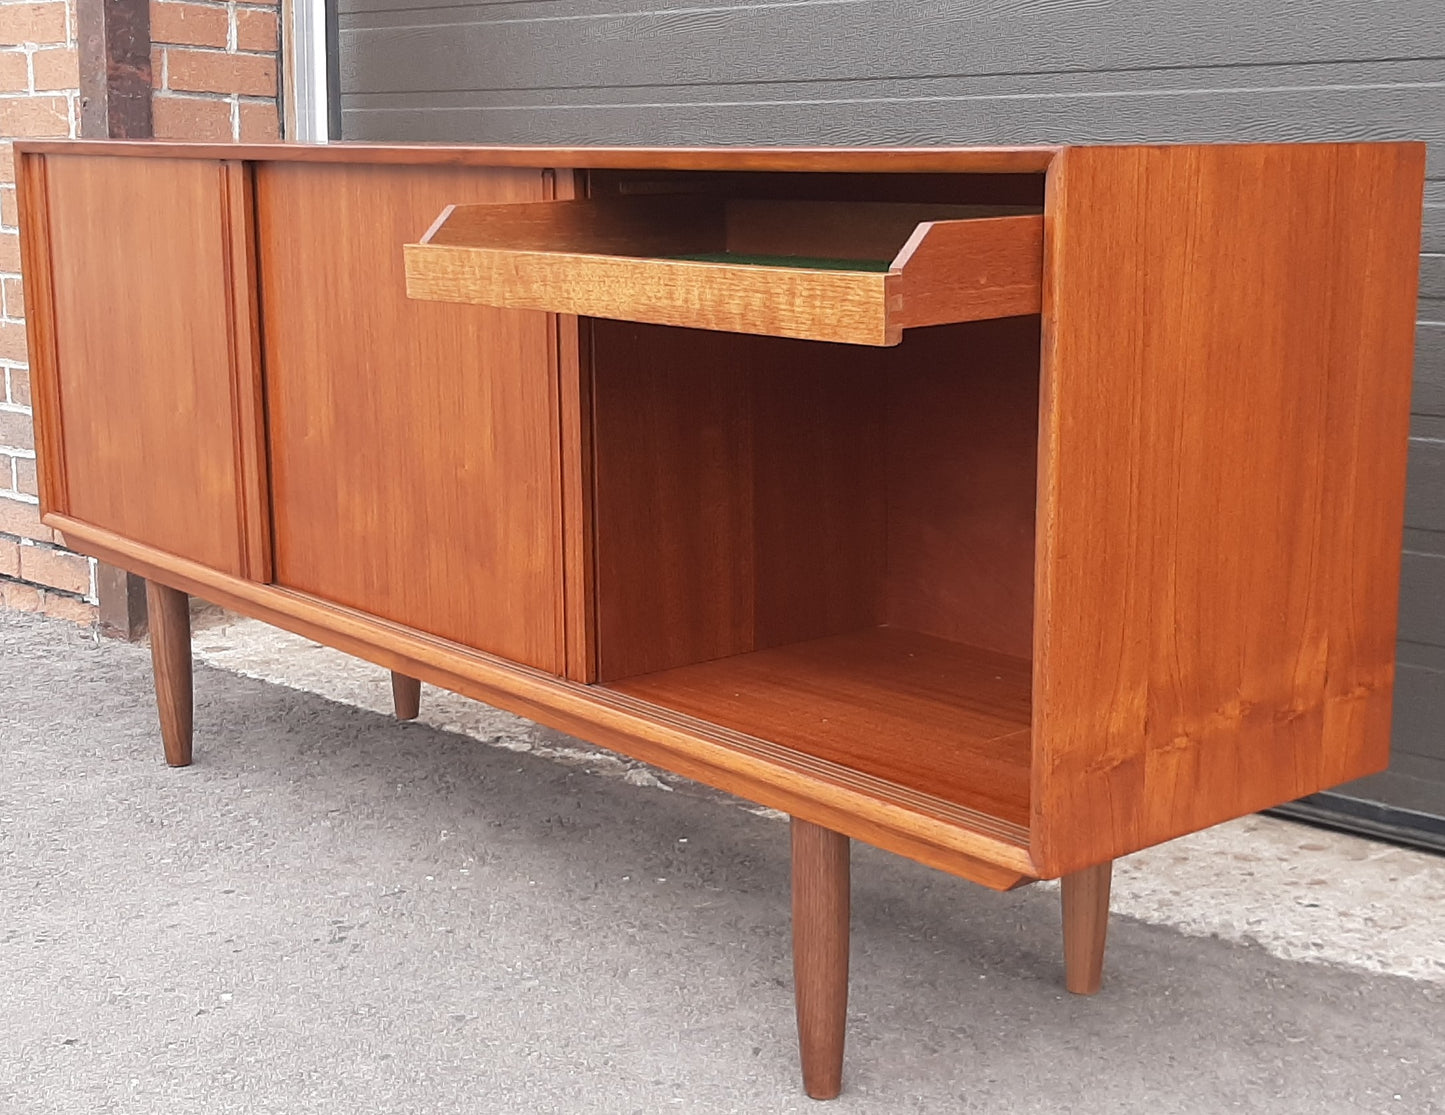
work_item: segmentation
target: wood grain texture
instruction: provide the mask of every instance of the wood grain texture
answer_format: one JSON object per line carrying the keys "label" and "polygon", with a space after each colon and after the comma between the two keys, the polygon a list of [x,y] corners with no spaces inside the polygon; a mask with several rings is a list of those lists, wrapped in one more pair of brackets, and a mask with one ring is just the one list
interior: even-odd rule
{"label": "wood grain texture", "polygon": [[222,201],[227,234],[224,244],[229,273],[230,314],[228,347],[231,363],[232,410],[236,429],[235,435],[238,528],[245,571],[251,579],[266,582],[272,579],[272,543],[264,391],[260,344],[259,297],[257,282],[254,188],[253,174],[249,165],[231,160],[221,164],[223,187]]}
{"label": "wood grain texture", "polygon": [[899,335],[888,323],[888,274],[552,252],[410,244],[406,246],[406,292],[412,299],[457,302],[714,330],[871,345],[896,344]]}
{"label": "wood grain texture", "polygon": [[598,321],[592,330],[598,677],[607,680],[877,624],[883,560],[880,392],[859,357],[870,350]]}
{"label": "wood grain texture", "polygon": [[597,629],[595,523],[593,513],[593,451],[590,323],[569,315],[556,315],[556,361],[560,385],[561,511],[566,677],[583,683],[597,680]]}
{"label": "wood grain texture", "polygon": [[999,827],[930,793],[919,793],[794,751],[709,725],[603,688],[565,680],[299,592],[242,580],[64,516],[50,513],[45,519],[76,549],[150,577],[161,577],[186,591],[344,651],[602,745],[997,890],[1008,890],[1035,879],[1027,849],[1027,834]]}
{"label": "wood grain texture", "polygon": [[1039,374],[1039,318],[1031,316],[909,332],[898,349],[871,351],[885,402],[883,455],[885,516],[882,622],[1025,659],[1032,655]]}
{"label": "wood grain texture", "polygon": [[[38,487],[42,510],[63,510],[66,503],[62,420],[55,343],[53,286],[50,268],[49,221],[44,156],[18,157],[16,172],[17,205],[19,212],[22,270],[32,309],[26,316],[32,410]],[[100,631],[107,636],[132,641],[142,638],[147,630],[145,580],[100,562],[93,573]],[[93,5],[88,14],[78,7],[76,15],[81,43],[81,85],[109,85],[108,66],[119,54],[104,34],[87,34],[85,24],[107,19]],[[122,77],[116,88],[117,102],[110,105],[108,96],[101,96],[99,111],[82,110],[81,134],[123,132],[140,121],[149,126],[150,104],[147,61],[144,106],[133,113],[120,109],[128,82]],[[148,22],[147,4],[121,4],[118,26],[136,19]]]}
{"label": "wood grain texture", "polygon": [[999,218],[931,221],[919,226],[895,260],[892,268],[901,274],[895,285],[901,302],[892,319],[901,328],[1034,314],[1041,308],[1043,220],[1041,216],[1015,216]]}
{"label": "wood grain texture", "polygon": [[755,476],[750,379],[739,356],[752,346],[737,338],[716,344],[704,333],[600,321],[592,323],[594,492],[599,679],[608,680],[755,649],[756,549],[754,522]]}
{"label": "wood grain texture", "polygon": [[[54,383],[43,383],[42,424],[64,420],[63,468],[56,474],[54,439],[46,442],[47,493],[53,497],[59,480],[69,514],[165,550],[239,575],[254,575],[253,560],[264,568],[264,540],[249,545],[243,525],[263,518],[259,482],[244,483],[238,463],[250,445],[251,460],[259,462],[256,398],[260,378],[246,324],[234,321],[235,308],[247,298],[235,288],[250,285],[244,246],[232,242],[245,222],[233,211],[226,170],[208,162],[54,157],[46,165],[51,298],[33,303],[39,352],[46,353],[46,333],[54,333]],[[156,477],[184,478],[184,483],[156,484]]]}
{"label": "wood grain texture", "polygon": [[419,716],[421,680],[394,670],[390,674],[394,709],[396,717],[401,720],[413,720]]}
{"label": "wood grain texture", "polygon": [[[591,322],[571,315],[555,315],[555,359],[559,388],[560,483],[562,546],[562,575],[566,676],[577,682],[593,682],[597,676],[595,562],[595,527],[593,511],[593,455]],[[563,168],[543,176],[549,197],[566,202],[586,194],[588,186],[586,173]]]}
{"label": "wood grain texture", "polygon": [[[73,14],[79,75],[78,136],[89,139],[148,138],[152,136],[152,76],[150,51],[149,0],[78,0]],[[92,574],[101,633],[133,642],[143,636],[147,628],[145,580],[100,562]]]}
{"label": "wood grain texture", "polygon": [[[427,245],[618,255],[642,257],[706,252],[893,260],[923,222],[951,222],[1040,213],[1039,207],[912,201],[908,202],[732,197],[718,191],[728,181],[745,193],[756,188],[749,178],[730,175],[714,177],[693,175],[671,177],[668,192],[509,204],[453,205],[442,213],[420,241]],[[1031,239],[1035,257],[1041,250],[1041,229],[1033,226]],[[1020,227],[1027,238],[1030,226],[1003,225],[1004,231]]]}
{"label": "wood grain texture", "polygon": [[1410,145],[1070,149],[1051,178],[1048,218],[1034,702],[1033,855],[1044,874],[1060,874],[1381,769],[1388,749],[1423,147]]}
{"label": "wood grain texture", "polygon": [[[89,139],[149,138],[153,135],[149,0],[77,0],[73,16],[77,52],[79,96],[76,135]],[[147,628],[145,579],[100,562],[94,570],[93,579],[100,630],[108,637],[135,641],[144,636]]]}
{"label": "wood grain texture", "polygon": [[917,330],[892,349],[823,345],[598,322],[593,336],[599,677],[606,680],[887,623],[1022,657],[1031,655],[1037,443],[1039,324],[1035,317]]}
{"label": "wood grain texture", "polygon": [[1067,991],[1079,995],[1094,995],[1101,987],[1109,914],[1112,866],[1111,861],[1064,875],[1060,881],[1063,936]]}
{"label": "wood grain texture", "polygon": [[846,1033],[850,948],[850,842],[846,836],[795,817],[791,821],[792,901],[792,936],[795,997],[800,1056],[805,1092],[813,1099],[833,1099],[840,1093]]}
{"label": "wood grain texture", "polygon": [[999,833],[1022,836],[1029,818],[1030,712],[1029,662],[897,628],[884,627],[743,654],[610,683],[613,690],[752,737],[773,742],[910,789],[933,794],[998,822]]}
{"label": "wood grain texture", "polygon": [[158,158],[231,159],[275,163],[548,168],[749,171],[773,172],[1029,174],[1046,170],[1060,146],[941,146],[839,147],[636,146],[496,145],[415,143],[241,144],[51,140],[17,140],[17,152],[91,154]]}
{"label": "wood grain texture", "polygon": [[[886,514],[882,435],[880,429],[885,393],[869,359],[897,351],[764,341],[758,346],[745,346],[731,372],[734,383],[743,367],[749,369],[749,416],[745,431],[751,456],[748,469],[752,485],[747,529],[752,537],[751,649],[771,647],[879,623],[884,575]],[[680,517],[673,530],[696,531],[698,520]]]}
{"label": "wood grain texture", "polygon": [[65,467],[64,429],[56,332],[54,280],[46,158],[38,155],[18,155],[16,182],[21,257],[28,312],[25,317],[30,375],[39,500],[42,512],[69,513],[68,483]]}
{"label": "wood grain texture", "polygon": [[400,251],[449,202],[542,200],[545,178],[536,172],[265,164],[256,170],[275,531],[276,579],[283,584],[551,672],[562,673],[565,659],[561,592],[562,548],[556,322],[547,316],[417,302],[404,297]]}
{"label": "wood grain texture", "polygon": [[190,765],[192,758],[193,712],[192,656],[189,599],[186,593],[149,579],[146,587],[155,691],[165,758],[169,766],[178,767]]}
{"label": "wood grain texture", "polygon": [[704,197],[682,195],[644,198],[572,199],[511,204],[498,203],[450,206],[420,240],[427,245],[464,247],[486,246],[500,249],[644,256],[709,251],[723,247],[725,212],[721,201]]}
{"label": "wood grain texture", "polygon": [[[998,216],[1000,207],[824,201],[716,200],[709,197],[582,199],[553,205],[454,206],[405,254],[408,296],[732,332],[868,345],[896,345],[904,327],[1036,313],[1040,304],[1042,217]],[[889,273],[663,258],[719,252],[890,261]]]}

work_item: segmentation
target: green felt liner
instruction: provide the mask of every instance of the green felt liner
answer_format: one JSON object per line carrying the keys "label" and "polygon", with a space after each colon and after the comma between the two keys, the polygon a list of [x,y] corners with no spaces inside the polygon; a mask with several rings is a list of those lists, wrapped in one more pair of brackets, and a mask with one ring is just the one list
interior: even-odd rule
{"label": "green felt liner", "polygon": [[875,272],[887,272],[890,267],[890,261],[858,259],[817,258],[786,255],[770,255],[718,252],[675,255],[664,257],[672,260],[811,269]]}

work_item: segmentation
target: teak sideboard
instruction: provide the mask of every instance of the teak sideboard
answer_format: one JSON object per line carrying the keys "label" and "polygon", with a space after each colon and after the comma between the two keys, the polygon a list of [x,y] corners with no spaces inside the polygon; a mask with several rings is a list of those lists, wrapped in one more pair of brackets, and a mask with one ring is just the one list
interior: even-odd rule
{"label": "teak sideboard", "polygon": [[188,594],[196,594],[389,667],[401,716],[415,716],[422,678],[791,814],[796,995],[805,1088],[820,1098],[840,1089],[848,960],[848,838],[856,838],[999,890],[1061,876],[1067,986],[1098,989],[1114,857],[1380,770],[1387,764],[1424,156],[1421,144],[832,150],[230,146],[29,141],[16,146],[43,519],[74,548],[147,577],[164,753],[177,766],[192,758]]}

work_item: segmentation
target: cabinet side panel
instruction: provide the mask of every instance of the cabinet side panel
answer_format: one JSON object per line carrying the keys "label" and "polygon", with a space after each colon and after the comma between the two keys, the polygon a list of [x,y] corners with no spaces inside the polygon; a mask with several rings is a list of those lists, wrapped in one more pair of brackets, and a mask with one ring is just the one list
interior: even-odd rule
{"label": "cabinet side panel", "polygon": [[1037,590],[1033,855],[1043,874],[1066,872],[1380,769],[1387,760],[1424,153],[1419,144],[1380,145],[1069,149],[1054,166],[1048,205]]}
{"label": "cabinet side panel", "polygon": [[256,168],[261,309],[274,505],[275,571],[277,583],[556,674],[564,669],[555,319],[546,314],[408,300],[401,247],[418,239],[449,204],[544,200],[550,187],[541,170],[267,163]]}
{"label": "cabinet side panel", "polygon": [[18,155],[16,181],[20,247],[27,304],[25,318],[30,375],[39,501],[42,514],[68,513],[62,426],[56,353],[48,190],[46,184],[47,157],[29,153]]}
{"label": "cabinet side panel", "polygon": [[233,351],[231,229],[223,167],[213,161],[51,155],[45,162],[51,295],[36,311],[53,310],[54,376],[63,428],[63,468],[68,514],[131,539],[229,573],[248,575],[243,543],[245,514],[237,473],[238,422],[233,397],[233,376],[252,354]]}
{"label": "cabinet side panel", "polygon": [[1022,658],[1031,657],[1039,372],[1039,317],[1030,316],[909,331],[899,347],[889,351],[882,369],[887,387],[885,623]]}

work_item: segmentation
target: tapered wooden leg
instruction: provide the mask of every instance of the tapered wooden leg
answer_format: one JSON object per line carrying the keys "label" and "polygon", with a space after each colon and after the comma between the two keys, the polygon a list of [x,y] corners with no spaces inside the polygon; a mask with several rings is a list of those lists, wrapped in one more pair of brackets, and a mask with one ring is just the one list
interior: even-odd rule
{"label": "tapered wooden leg", "polygon": [[420,681],[396,671],[391,671],[391,682],[396,718],[403,720],[411,720],[418,717],[420,700]]}
{"label": "tapered wooden leg", "polygon": [[1061,880],[1063,931],[1067,991],[1081,995],[1092,995],[1100,989],[1108,924],[1112,861],[1064,876]]}
{"label": "tapered wooden leg", "polygon": [[805,1091],[814,1099],[832,1099],[840,1093],[845,1036],[848,989],[850,895],[850,842],[846,836],[795,817],[791,821],[793,950],[797,1023]]}
{"label": "tapered wooden leg", "polygon": [[165,758],[172,767],[188,766],[192,760],[193,705],[189,601],[187,594],[152,581],[146,581],[146,594],[155,687]]}

